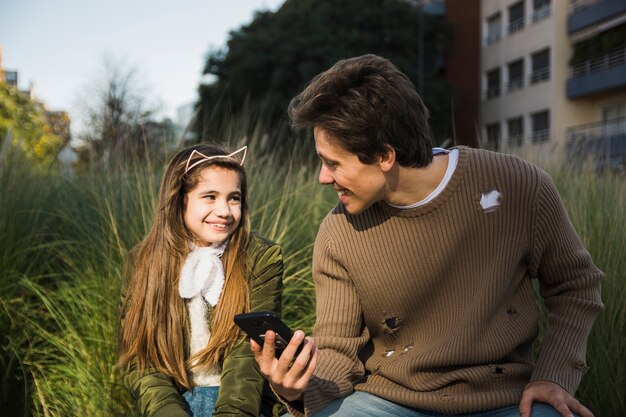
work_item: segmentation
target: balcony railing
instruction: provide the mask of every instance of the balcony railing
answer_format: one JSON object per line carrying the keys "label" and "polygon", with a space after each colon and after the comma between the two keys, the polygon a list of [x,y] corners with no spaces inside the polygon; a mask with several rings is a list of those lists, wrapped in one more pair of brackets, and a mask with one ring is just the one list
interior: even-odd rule
{"label": "balcony railing", "polygon": [[493,31],[488,33],[488,34],[485,38],[485,45],[489,45],[493,44],[497,42],[501,39],[501,32],[502,31],[498,30],[497,31]]}
{"label": "balcony railing", "polygon": [[[528,17],[528,22],[537,23],[551,16],[551,4],[547,4],[533,11]],[[526,17],[522,17],[514,21],[510,22],[506,28],[506,32],[508,35],[512,35],[524,29],[527,19]],[[488,30],[488,34],[484,36],[484,45],[487,46],[491,45],[497,42],[502,38],[502,34],[500,30]]]}
{"label": "balcony railing", "polygon": [[483,147],[488,150],[494,151],[498,151],[500,147],[500,137],[498,136],[496,137],[488,137],[484,143],[483,142]]}
{"label": "balcony railing", "polygon": [[617,66],[626,64],[626,48],[621,48],[602,56],[587,60],[569,67],[569,78],[576,78],[585,76]]}
{"label": "balcony railing", "polygon": [[575,14],[597,3],[602,0],[570,0],[569,7],[569,13],[570,15]]}
{"label": "balcony railing", "polygon": [[547,129],[538,130],[533,132],[532,133],[532,139],[533,143],[545,142],[545,141],[549,140],[550,136],[550,130],[549,128]]}
{"label": "balcony railing", "polygon": [[507,84],[507,91],[510,92],[521,89],[524,85],[524,81],[522,76],[518,78],[510,79]]}
{"label": "balcony railing", "polygon": [[536,23],[549,17],[550,17],[551,13],[551,4],[547,4],[533,11],[532,18],[532,23]]}
{"label": "balcony railing", "polygon": [[546,67],[544,68],[538,69],[532,72],[530,75],[529,79],[531,84],[539,82],[550,78],[550,67]]}
{"label": "balcony railing", "polygon": [[524,28],[525,24],[525,18],[523,17],[511,22],[510,22],[507,28],[507,31],[509,35],[510,35],[517,32],[522,30]]}
{"label": "balcony railing", "polygon": [[493,86],[488,86],[486,90],[485,95],[486,98],[490,98],[500,96],[501,90],[500,85],[491,85]]}
{"label": "balcony railing", "polygon": [[587,124],[571,127],[567,131],[568,142],[574,141],[587,140],[610,136],[617,134],[626,134],[626,118],[618,118],[607,121]]}
{"label": "balcony railing", "polygon": [[603,162],[599,165],[619,167],[617,166],[623,166],[626,161],[626,118],[619,118],[607,121],[576,126],[567,129],[567,152],[569,156],[581,159],[590,158]]}

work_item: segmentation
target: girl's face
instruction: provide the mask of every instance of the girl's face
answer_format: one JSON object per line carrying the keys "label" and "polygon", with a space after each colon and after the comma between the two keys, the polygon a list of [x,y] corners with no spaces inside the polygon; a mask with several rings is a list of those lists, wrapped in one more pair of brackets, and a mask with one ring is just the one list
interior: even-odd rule
{"label": "girl's face", "polygon": [[184,220],[188,228],[195,236],[197,246],[218,246],[227,240],[240,224],[242,213],[241,200],[242,200],[239,174],[235,171],[221,167],[213,166],[205,168],[201,173],[199,181],[195,188],[186,194],[185,198],[186,204]]}

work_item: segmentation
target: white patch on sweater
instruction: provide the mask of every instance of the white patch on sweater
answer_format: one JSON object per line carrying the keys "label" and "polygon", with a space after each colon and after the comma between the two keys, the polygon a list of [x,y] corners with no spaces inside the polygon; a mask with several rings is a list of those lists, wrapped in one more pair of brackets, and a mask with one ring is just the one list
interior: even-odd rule
{"label": "white patch on sweater", "polygon": [[485,212],[491,212],[495,210],[501,203],[501,196],[502,196],[500,192],[496,190],[493,190],[487,193],[483,193],[480,200],[480,204],[482,208]]}

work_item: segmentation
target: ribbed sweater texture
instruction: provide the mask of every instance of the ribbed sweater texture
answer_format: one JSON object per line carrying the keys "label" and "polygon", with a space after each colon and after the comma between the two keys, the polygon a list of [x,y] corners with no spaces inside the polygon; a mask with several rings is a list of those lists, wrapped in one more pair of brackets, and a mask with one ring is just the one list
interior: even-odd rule
{"label": "ribbed sweater texture", "polygon": [[[320,225],[314,251],[313,270],[317,299],[317,319],[313,334],[320,353],[317,369],[304,394],[304,413],[309,414],[358,389],[409,407],[451,414],[482,411],[518,404],[524,387],[531,380],[551,380],[574,394],[586,369],[586,342],[596,315],[603,309],[599,285],[604,274],[597,268],[572,227],[551,177],[535,166],[513,156],[460,147],[458,166],[446,188],[431,202],[415,209],[399,210],[380,202],[358,215],[349,215],[340,203]],[[531,358],[531,347],[537,334],[540,315],[532,283],[537,278],[548,313],[548,329],[535,364]]]}

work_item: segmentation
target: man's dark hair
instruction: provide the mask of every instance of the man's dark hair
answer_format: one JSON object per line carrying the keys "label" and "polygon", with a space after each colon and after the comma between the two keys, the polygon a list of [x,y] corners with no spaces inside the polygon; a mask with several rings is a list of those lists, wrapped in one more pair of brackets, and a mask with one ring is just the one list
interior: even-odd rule
{"label": "man's dark hair", "polygon": [[428,112],[411,81],[398,68],[385,58],[370,54],[339,61],[329,69],[317,75],[301,93],[292,99],[288,111],[293,129],[316,127],[322,129],[340,142],[345,149],[356,155],[362,163],[371,164],[391,146],[396,151],[396,159],[400,165],[410,167],[425,167],[432,161],[432,143],[428,121]]}

